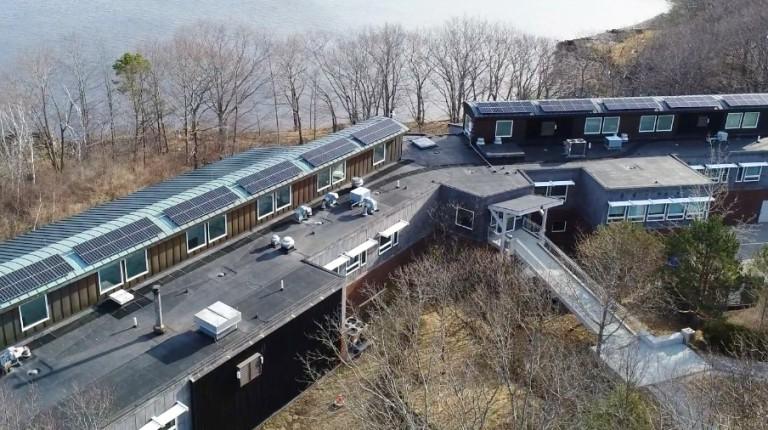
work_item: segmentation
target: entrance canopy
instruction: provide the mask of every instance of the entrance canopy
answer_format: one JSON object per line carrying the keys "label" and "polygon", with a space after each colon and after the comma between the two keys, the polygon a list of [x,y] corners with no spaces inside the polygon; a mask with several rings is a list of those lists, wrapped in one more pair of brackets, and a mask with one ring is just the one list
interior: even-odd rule
{"label": "entrance canopy", "polygon": [[564,202],[560,199],[533,194],[490,205],[488,209],[502,212],[516,216],[522,216],[554,207],[561,206]]}

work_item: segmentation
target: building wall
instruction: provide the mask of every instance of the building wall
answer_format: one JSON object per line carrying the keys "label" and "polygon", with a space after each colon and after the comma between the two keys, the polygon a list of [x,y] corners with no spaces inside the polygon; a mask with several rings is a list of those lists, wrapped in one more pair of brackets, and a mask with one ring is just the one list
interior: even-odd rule
{"label": "building wall", "polygon": [[[440,189],[440,197],[439,217],[449,230],[461,236],[485,243],[488,239],[488,227],[490,226],[491,214],[487,206],[533,193],[533,186],[524,187],[485,197],[480,197],[443,185]],[[457,207],[475,212],[472,230],[459,226],[455,222]]]}
{"label": "building wall", "polygon": [[104,428],[107,430],[135,430],[139,429],[150,421],[154,417],[160,415],[172,407],[178,401],[191,409],[177,418],[177,430],[189,430],[193,429],[191,408],[192,404],[191,391],[191,383],[185,378],[172,385],[152,398],[142,403],[137,405],[116,419]]}
{"label": "building wall", "polygon": [[[402,136],[389,142],[385,162],[373,167],[373,147],[347,159],[347,172],[345,180],[321,192],[317,192],[317,179],[315,174],[298,180],[292,183],[292,198],[291,205],[261,219],[257,219],[255,200],[248,202],[227,212],[227,234],[226,238],[210,243],[198,250],[188,254],[186,243],[186,232],[181,232],[147,248],[149,273],[124,284],[121,288],[131,288],[162,272],[183,262],[194,255],[200,254],[213,247],[217,247],[274,219],[285,215],[301,204],[314,204],[327,192],[348,187],[353,176],[366,176],[400,159],[402,152]],[[20,342],[80,312],[88,309],[103,299],[104,295],[99,296],[98,279],[96,272],[89,274],[78,280],[48,292],[50,319],[25,331],[21,331],[18,306],[0,313],[0,348]]]}

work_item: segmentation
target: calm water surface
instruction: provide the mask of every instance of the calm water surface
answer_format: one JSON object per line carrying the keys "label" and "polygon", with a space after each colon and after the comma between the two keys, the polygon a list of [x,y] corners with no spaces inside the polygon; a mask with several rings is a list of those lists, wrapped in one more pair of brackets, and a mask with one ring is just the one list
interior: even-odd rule
{"label": "calm water surface", "polygon": [[91,44],[103,46],[107,54],[114,56],[148,39],[168,36],[179,26],[204,18],[229,22],[241,22],[266,31],[280,34],[310,30],[329,30],[344,31],[352,28],[386,22],[397,22],[409,28],[437,24],[451,17],[465,15],[510,23],[524,31],[538,35],[564,39],[629,25],[645,20],[665,11],[668,7],[665,0],[391,0],[372,1],[350,0],[41,0],[0,0],[0,67],[5,66],[28,50],[46,44],[55,47],[58,39],[77,33]]}

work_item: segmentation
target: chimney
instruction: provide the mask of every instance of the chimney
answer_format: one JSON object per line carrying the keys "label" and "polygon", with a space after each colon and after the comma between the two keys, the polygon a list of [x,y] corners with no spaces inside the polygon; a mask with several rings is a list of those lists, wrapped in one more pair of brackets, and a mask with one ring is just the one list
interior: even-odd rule
{"label": "chimney", "polygon": [[155,303],[156,319],[156,323],[153,329],[156,334],[162,334],[166,331],[163,323],[161,298],[159,285],[155,285],[152,287]]}

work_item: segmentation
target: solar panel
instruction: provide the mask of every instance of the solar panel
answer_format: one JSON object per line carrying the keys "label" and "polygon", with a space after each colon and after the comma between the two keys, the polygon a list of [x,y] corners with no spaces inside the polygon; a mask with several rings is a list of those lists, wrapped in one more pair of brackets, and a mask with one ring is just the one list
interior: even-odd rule
{"label": "solar panel", "polygon": [[634,97],[630,98],[607,98],[602,100],[603,104],[608,111],[621,111],[644,110],[660,110],[660,106],[655,99],[648,97]]}
{"label": "solar panel", "polygon": [[0,276],[0,302],[7,302],[33,290],[63,277],[73,271],[73,267],[68,264],[60,255],[55,255],[33,263],[28,266],[5,275]]}
{"label": "solar panel", "polygon": [[365,145],[369,145],[399,133],[402,131],[402,127],[398,123],[391,119],[388,118],[354,133],[351,135]]}
{"label": "solar panel", "polygon": [[236,182],[253,195],[272,186],[294,178],[302,173],[302,170],[290,161],[285,161],[245,177]]}
{"label": "solar panel", "polygon": [[480,102],[476,104],[478,111],[482,114],[507,114],[530,113],[535,113],[535,106],[529,101],[495,101],[493,102]]}
{"label": "solar panel", "polygon": [[336,159],[357,149],[357,146],[351,141],[346,138],[341,138],[315,149],[309,151],[303,154],[302,157],[305,161],[314,167],[317,167]]}
{"label": "solar panel", "polygon": [[180,226],[209,214],[222,208],[238,200],[238,196],[226,187],[222,186],[187,201],[166,209],[162,212],[167,216],[176,224]]}
{"label": "solar panel", "polygon": [[139,220],[98,237],[89,240],[73,247],[74,251],[89,265],[103,260],[127,250],[150,240],[158,236],[162,231],[157,225],[147,218],[143,218]]}
{"label": "solar panel", "polygon": [[682,96],[666,97],[664,100],[669,107],[673,109],[690,108],[708,108],[712,109],[721,107],[720,102],[712,96],[707,95],[703,96]]}
{"label": "solar panel", "polygon": [[737,94],[735,95],[723,95],[722,98],[730,107],[749,107],[768,106],[768,94]]}
{"label": "solar panel", "polygon": [[590,99],[560,99],[558,100],[543,100],[539,101],[539,105],[544,112],[552,113],[567,112],[593,112],[596,108]]}

